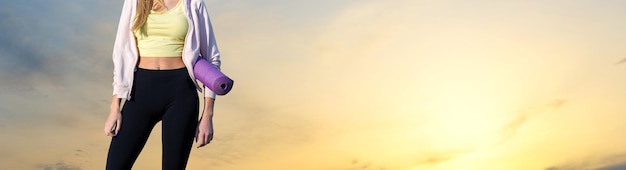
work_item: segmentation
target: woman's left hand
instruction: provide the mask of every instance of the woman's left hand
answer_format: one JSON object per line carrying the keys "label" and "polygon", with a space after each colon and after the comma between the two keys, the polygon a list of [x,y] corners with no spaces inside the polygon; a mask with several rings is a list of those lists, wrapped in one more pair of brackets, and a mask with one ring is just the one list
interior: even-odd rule
{"label": "woman's left hand", "polygon": [[196,133],[196,143],[198,144],[197,147],[198,148],[202,147],[209,143],[213,138],[213,126],[212,119],[210,118],[206,119],[201,119],[199,122]]}

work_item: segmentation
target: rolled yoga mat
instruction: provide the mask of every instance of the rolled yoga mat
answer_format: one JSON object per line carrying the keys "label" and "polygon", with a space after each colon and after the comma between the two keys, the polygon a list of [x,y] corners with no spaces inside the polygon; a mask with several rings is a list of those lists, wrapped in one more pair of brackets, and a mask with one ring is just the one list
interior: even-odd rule
{"label": "rolled yoga mat", "polygon": [[228,77],[219,70],[213,65],[203,58],[199,58],[196,62],[194,69],[194,76],[205,86],[212,90],[215,94],[220,95],[224,95],[228,93],[232,88],[234,81]]}

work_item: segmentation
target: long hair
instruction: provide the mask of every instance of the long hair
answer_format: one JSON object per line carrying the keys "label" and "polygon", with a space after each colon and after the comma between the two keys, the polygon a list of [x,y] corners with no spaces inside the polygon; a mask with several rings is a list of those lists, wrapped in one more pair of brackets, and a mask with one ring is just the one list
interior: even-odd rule
{"label": "long hair", "polygon": [[136,15],[134,21],[134,23],[132,29],[134,31],[136,31],[143,27],[143,26],[146,22],[148,16],[153,9],[158,11],[159,10],[165,7],[164,5],[164,1],[162,0],[137,0],[138,4],[137,3]]}

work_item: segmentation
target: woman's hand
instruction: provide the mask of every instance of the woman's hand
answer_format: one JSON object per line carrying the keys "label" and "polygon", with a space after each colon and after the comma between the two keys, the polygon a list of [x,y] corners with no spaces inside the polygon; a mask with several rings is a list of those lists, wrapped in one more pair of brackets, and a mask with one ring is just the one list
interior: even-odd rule
{"label": "woman's hand", "polygon": [[196,137],[197,148],[203,147],[204,146],[209,143],[213,138],[213,127],[212,118],[204,118],[199,121],[199,122],[195,137]]}
{"label": "woman's hand", "polygon": [[121,120],[122,116],[120,110],[115,108],[112,108],[107,119],[105,123],[104,130],[105,135],[110,136],[116,136],[121,128]]}

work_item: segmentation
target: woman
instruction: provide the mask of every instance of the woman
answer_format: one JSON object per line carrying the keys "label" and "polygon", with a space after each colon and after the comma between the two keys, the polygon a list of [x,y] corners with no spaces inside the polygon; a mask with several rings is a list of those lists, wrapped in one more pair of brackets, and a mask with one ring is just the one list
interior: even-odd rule
{"label": "woman", "polygon": [[[220,55],[216,44],[209,17],[203,0],[124,0],[122,11],[115,40],[112,57],[114,65],[113,84],[113,97],[109,115],[105,123],[104,130],[105,134],[112,137],[105,169],[131,169],[134,163],[146,142],[152,129],[158,121],[162,121],[162,140],[163,146],[162,165],[163,169],[185,169],[192,145],[195,136],[198,149],[209,143],[213,137],[213,126],[212,119],[215,94],[209,89],[200,87],[193,74],[193,67],[197,59],[201,57],[206,59],[219,69],[220,65]],[[198,121],[199,103],[199,98],[196,90],[204,91],[204,106],[201,118]],[[124,106],[120,111],[120,103],[122,98],[126,99]]]}

